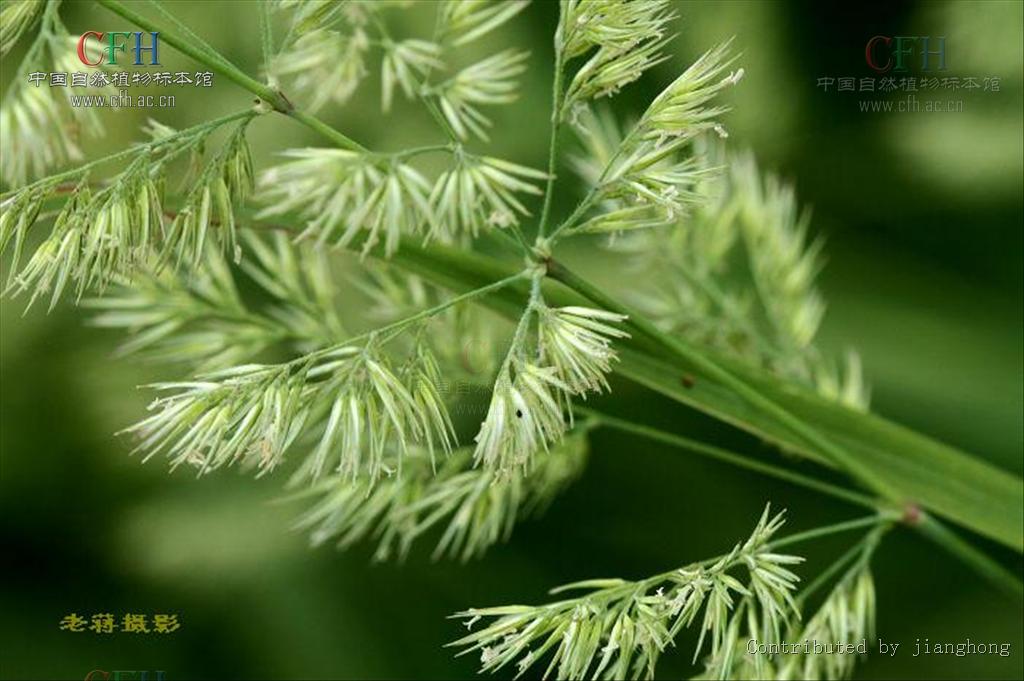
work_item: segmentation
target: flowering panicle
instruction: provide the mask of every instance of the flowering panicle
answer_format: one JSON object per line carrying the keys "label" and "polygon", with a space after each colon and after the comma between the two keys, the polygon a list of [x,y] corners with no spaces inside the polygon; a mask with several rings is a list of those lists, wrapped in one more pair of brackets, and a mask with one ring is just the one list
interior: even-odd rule
{"label": "flowering panicle", "polygon": [[492,157],[476,156],[458,149],[452,168],[443,172],[434,184],[430,197],[431,209],[435,216],[433,234],[448,238],[457,233],[468,233],[476,237],[483,228],[492,227],[502,228],[519,223],[518,215],[529,215],[528,208],[517,198],[516,193],[540,195],[542,191],[528,180],[546,180],[546,174],[530,168]]}
{"label": "flowering panicle", "polygon": [[507,539],[516,521],[543,508],[581,473],[587,458],[586,435],[575,430],[537,464],[528,476],[499,479],[493,472],[473,467],[470,449],[457,450],[434,469],[428,451],[411,447],[404,460],[402,475],[385,478],[375,484],[335,477],[317,484],[298,496],[317,496],[317,503],[298,521],[298,527],[310,530],[313,545],[334,542],[343,549],[371,537],[379,539],[375,559],[404,558],[416,539],[436,527],[445,527],[434,550],[434,557],[448,556],[466,560],[481,556],[490,546]]}
{"label": "flowering panicle", "polygon": [[528,53],[509,49],[495,54],[460,70],[456,75],[431,89],[438,98],[441,110],[445,118],[459,137],[465,140],[471,132],[484,141],[489,140],[486,130],[491,126],[491,122],[477,107],[484,106],[508,104],[516,100],[518,83],[513,79],[524,72]]}
{"label": "flowering panicle", "polygon": [[362,251],[364,255],[383,240],[388,256],[396,250],[402,235],[417,232],[424,223],[433,223],[429,201],[430,185],[418,170],[394,157],[381,157],[340,149],[308,148],[285,151],[283,155],[292,160],[263,172],[261,179],[262,197],[267,206],[259,215],[263,217],[294,212],[307,219],[307,226],[300,238],[314,238],[319,245],[332,240],[336,246],[347,246],[363,233]]}
{"label": "flowering panicle", "polygon": [[568,86],[560,116],[564,119],[593,98],[612,95],[640,77],[644,71],[666,59],[661,50],[669,38],[664,31],[674,14],[668,10],[668,0],[636,0],[629,2],[610,0],[569,0],[556,39],[566,60],[585,55],[595,47],[596,51],[576,73]]}
{"label": "flowering panicle", "polygon": [[441,36],[453,46],[457,47],[473,41],[501,26],[528,6],[530,0],[451,0],[439,4],[439,23]]}
{"label": "flowering panicle", "polygon": [[[442,0],[431,39],[390,35],[384,10],[409,7],[414,0],[272,0],[286,32],[275,44],[272,17],[260,14],[264,78],[251,79],[164,9],[182,39],[174,45],[257,95],[256,107],[180,130],[150,120],[147,142],[49,177],[33,179],[81,157],[81,136],[103,130],[94,108],[71,106],[72,89],[45,88],[41,75],[78,70],[75,45],[59,18],[60,0],[7,0],[0,9],[0,55],[38,24],[40,29],[0,106],[0,181],[12,189],[0,198],[0,255],[12,251],[7,290],[54,306],[64,293],[92,294],[93,325],[127,332],[119,353],[184,364],[193,379],[158,383],[146,416],[127,430],[146,459],[159,455],[203,473],[234,464],[264,474],[284,466],[315,504],[298,522],[315,544],[378,539],[377,558],[404,557],[420,535],[437,533],[435,554],[470,559],[508,536],[517,520],[551,502],[586,466],[588,429],[601,425],[641,433],[646,429],[587,410],[577,423],[572,400],[607,391],[628,317],[620,313],[580,306],[549,307],[544,297],[546,276],[592,301],[605,299],[553,259],[560,236],[606,233],[644,274],[638,304],[652,313],[631,326],[650,331],[651,323],[709,348],[709,376],[718,350],[759,367],[755,375],[787,378],[854,408],[866,408],[868,394],[855,353],[842,365],[825,359],[813,344],[825,307],[814,285],[820,249],[789,187],[757,173],[754,162],[721,154],[723,93],[741,79],[725,44],[706,53],[658,95],[634,123],[622,129],[609,111],[591,108],[663,62],[675,14],[671,0],[559,0],[549,164],[546,172],[465,149],[470,136],[488,142],[494,107],[514,103],[528,54],[515,49],[478,50],[464,61],[453,49],[481,39],[522,12],[529,0]],[[552,603],[467,610],[460,654],[479,653],[483,672],[515,665],[519,676],[544,663],[543,675],[574,679],[654,677],[657,660],[683,629],[693,626],[706,677],[844,678],[851,673],[852,656],[743,655],[745,639],[768,643],[799,637],[840,641],[872,636],[876,593],[868,567],[870,552],[897,514],[888,512],[775,540],[784,520],[766,507],[751,535],[724,555],[640,580],[594,579],[557,588]],[[309,112],[351,99],[368,76],[370,55],[380,53],[381,109],[390,110],[397,93],[422,100],[446,140],[392,151],[368,150]],[[283,113],[337,143],[339,147],[294,149],[259,178],[261,218],[280,216],[267,230],[243,229],[235,211],[255,193],[254,168],[246,133],[255,115]],[[863,553],[808,622],[800,621],[800,602],[845,565],[840,561],[796,599],[798,557],[777,551],[798,541],[871,525]],[[345,310],[375,329],[353,335],[341,319],[331,245],[389,256],[415,236],[423,246],[362,275]],[[584,148],[571,162],[590,187],[562,223],[550,221],[562,123],[576,127]],[[496,377],[472,445],[460,448],[450,406],[449,380]],[[814,432],[725,362],[716,376],[769,420],[811,442]],[[464,304],[505,289],[492,308],[504,313],[527,284],[531,291],[504,355],[497,350],[507,326]],[[484,232],[523,251],[526,268],[504,276],[502,265],[479,259],[474,239]],[[533,196],[546,196],[532,249],[520,225]],[[186,166],[177,188],[167,191],[169,166]],[[51,228],[36,240],[28,231],[39,221]],[[208,152],[208,141],[223,127],[224,141]],[[708,388],[700,387],[692,398],[707,407]],[[285,92],[309,93],[293,107]],[[284,225],[305,222],[297,236]]]}
{"label": "flowering panicle", "polygon": [[[744,608],[760,611],[764,604],[791,604],[791,594],[799,578],[788,568],[803,561],[799,557],[771,552],[769,541],[783,524],[782,514],[771,517],[767,507],[751,537],[720,559],[698,563],[635,582],[616,579],[599,579],[575,583],[552,590],[552,594],[585,590],[584,595],[538,606],[508,606],[471,609],[454,615],[465,620],[471,632],[450,644],[461,649],[459,655],[479,651],[482,672],[492,672],[515,663],[519,676],[549,657],[543,675],[564,679],[607,678],[652,678],[659,655],[672,644],[679,631],[699,621],[702,634],[697,649],[697,655],[707,640],[712,658],[731,640],[727,635],[730,617],[740,599]],[[745,567],[749,580],[746,585],[732,573]],[[766,583],[764,597],[757,593],[754,579]],[[490,620],[482,630],[472,631],[473,625],[482,619]]]}

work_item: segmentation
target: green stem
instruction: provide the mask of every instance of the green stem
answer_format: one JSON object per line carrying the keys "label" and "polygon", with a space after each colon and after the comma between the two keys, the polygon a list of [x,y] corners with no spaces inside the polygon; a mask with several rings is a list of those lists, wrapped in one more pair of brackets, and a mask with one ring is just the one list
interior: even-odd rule
{"label": "green stem", "polygon": [[[769,542],[763,545],[763,551],[771,551],[798,543],[867,527],[876,527],[880,524],[887,522],[889,516],[885,514],[875,514],[868,516],[820,527],[786,536]],[[684,568],[703,567],[716,564],[730,554],[723,554],[684,566]],[[653,584],[664,580],[675,574],[679,570],[670,570],[642,580],[642,583]]]}
{"label": "green stem", "polygon": [[292,108],[286,99],[279,93],[252,78],[222,57],[215,58],[204,49],[193,45],[180,37],[155,24],[145,17],[134,11],[118,0],[96,0],[100,5],[150,32],[159,32],[162,40],[181,52],[199,62],[221,71],[226,77],[253,93],[272,106],[276,110],[286,114]]}
{"label": "green stem", "polygon": [[[498,374],[499,376],[506,375],[512,362],[515,358],[528,330],[531,317],[541,297],[540,285],[541,277],[533,274],[529,300],[518,321],[512,338]],[[529,270],[523,273],[528,274]]]}
{"label": "green stem", "polygon": [[[701,455],[796,484],[826,495],[868,508],[880,508],[880,502],[864,495],[846,490],[842,487],[772,465],[759,462],[708,444],[646,426],[615,418],[585,407],[576,407],[577,411],[592,418],[600,425],[656,440]],[[923,514],[920,519],[905,519],[909,525],[974,569],[993,585],[1009,593],[1019,596],[1024,595],[1024,589],[1019,578],[987,555],[970,545],[933,517]],[[900,518],[900,514],[890,511],[885,512],[894,519]]]}
{"label": "green stem", "polygon": [[767,547],[774,549],[835,534],[868,527],[875,527],[882,523],[890,522],[899,519],[899,515],[892,512],[883,511],[873,515],[829,525],[793,534],[768,543]]}
{"label": "green stem", "polygon": [[677,337],[664,333],[645,317],[626,307],[568,269],[558,261],[550,260],[548,264],[548,275],[610,311],[629,316],[631,326],[645,336],[692,364],[709,377],[733,391],[750,405],[776,420],[801,440],[818,449],[830,460],[870,487],[874,491],[890,500],[898,502],[904,502],[891,486],[871,469],[865,466],[786,410],[694,348]]}
{"label": "green stem", "polygon": [[795,599],[795,603],[799,609],[806,600],[816,592],[844,567],[849,563],[853,562],[831,590],[833,594],[870,561],[884,534],[891,528],[891,524],[886,523],[878,526],[871,530],[859,541],[853,545],[803,589]]}
{"label": "green stem", "polygon": [[564,66],[564,57],[562,47],[562,29],[565,17],[563,8],[560,4],[559,13],[559,28],[555,35],[555,60],[552,90],[552,102],[551,125],[547,171],[548,175],[543,206],[538,228],[538,241],[544,238],[550,214],[553,196],[553,188],[555,180],[555,169],[557,158],[557,148],[561,117],[561,109],[564,97],[562,85]]}
{"label": "green stem", "polygon": [[870,509],[879,509],[879,501],[871,497],[770,464],[764,463],[730,451],[650,427],[614,417],[587,407],[575,406],[574,409],[583,414],[594,418],[597,424],[657,441],[742,468],[813,490]]}
{"label": "green stem", "polygon": [[212,54],[202,47],[198,47],[161,27],[126,6],[118,0],[97,0],[102,6],[146,30],[160,33],[161,39],[184,54],[218,72],[255,95],[268,104],[276,111],[297,120],[341,147],[355,151],[367,151],[364,147],[314,116],[295,109],[289,100],[281,93],[249,76],[218,53]]}
{"label": "green stem", "polygon": [[430,153],[454,153],[458,145],[448,144],[439,144],[435,145],[429,145],[412,148],[390,154],[393,158],[400,159],[410,158],[418,155]]}
{"label": "green stem", "polygon": [[296,109],[292,108],[286,114],[297,121],[302,123],[313,130],[330,140],[340,147],[358,152],[364,152],[368,150],[358,143],[316,117],[312,115]]}
{"label": "green stem", "polygon": [[226,58],[221,55],[206,41],[189,28],[185,23],[180,20],[172,13],[166,9],[164,7],[160,0],[149,0],[149,4],[179,30],[186,40],[190,40],[201,48],[213,59],[220,63],[226,63],[230,64]]}

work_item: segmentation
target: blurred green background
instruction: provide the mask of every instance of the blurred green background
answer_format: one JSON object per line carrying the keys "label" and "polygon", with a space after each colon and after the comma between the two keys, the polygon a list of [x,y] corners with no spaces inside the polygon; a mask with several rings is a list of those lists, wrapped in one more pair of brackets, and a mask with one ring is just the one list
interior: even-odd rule
{"label": "blurred green background", "polygon": [[[596,576],[637,577],[717,553],[747,532],[766,501],[790,510],[792,528],[805,528],[851,516],[850,509],[790,487],[608,432],[596,431],[587,474],[540,519],[521,523],[510,542],[472,563],[430,562],[426,544],[401,564],[370,564],[370,546],[347,552],[309,548],[289,527],[299,507],[273,504],[282,482],[223,471],[202,480],[128,457],[128,443],[111,435],[143,414],[148,395],[135,386],[169,375],[165,369],[110,357],[118,336],[84,326],[85,315],[68,304],[48,315],[6,298],[0,305],[0,492],[3,578],[0,582],[0,674],[5,678],[83,678],[91,669],[164,670],[167,678],[471,678],[476,665],[440,647],[461,632],[446,616],[467,606],[541,600],[551,585]],[[814,229],[828,236],[828,263],[820,281],[831,307],[822,332],[827,349],[859,348],[863,356],[877,411],[1021,474],[1024,445],[1022,379],[1022,83],[1024,22],[1021,2],[869,3],[681,2],[672,58],[617,98],[616,109],[632,113],[702,52],[732,35],[748,75],[729,95],[735,110],[726,117],[732,146],[753,148],[763,164],[796,183],[801,201],[814,207]],[[1023,678],[1022,609],[931,545],[903,531],[891,533],[876,561],[880,636],[905,646],[895,658],[872,657],[857,668],[859,678]],[[816,88],[818,77],[868,76],[863,45],[873,35],[945,35],[948,75],[1001,78],[1000,92],[963,91],[964,112],[863,113],[855,95]],[[528,46],[533,54],[519,103],[497,113],[493,154],[540,168],[546,158],[551,39],[557,5],[539,0],[493,43]],[[234,60],[255,70],[260,50],[253,1],[166,2],[167,7]],[[437,135],[428,118],[411,106],[382,117],[373,81],[355,101],[325,117],[370,148],[396,149]],[[221,77],[212,90],[182,94],[175,109],[107,114],[110,136],[90,146],[90,154],[118,149],[136,138],[147,114],[179,127],[236,109],[250,97]],[[602,405],[687,434],[754,451],[759,443],[620,380]],[[170,636],[59,632],[58,621],[69,613],[177,612],[183,627]],[[251,127],[258,166],[287,146],[321,143],[297,125],[267,117]],[[1012,656],[909,656],[917,640],[1010,642]],[[92,2],[67,2],[63,14],[71,31],[130,29]],[[662,679],[691,675],[686,636],[658,667]],[[389,15],[409,32],[429,33],[429,1]],[[844,548],[841,540],[810,546],[805,575],[821,569]],[[165,45],[161,58],[169,71],[190,64]],[[24,46],[2,61],[5,87]],[[1019,574],[1021,557],[989,547]],[[565,211],[577,197],[570,192],[558,195],[555,210]]]}

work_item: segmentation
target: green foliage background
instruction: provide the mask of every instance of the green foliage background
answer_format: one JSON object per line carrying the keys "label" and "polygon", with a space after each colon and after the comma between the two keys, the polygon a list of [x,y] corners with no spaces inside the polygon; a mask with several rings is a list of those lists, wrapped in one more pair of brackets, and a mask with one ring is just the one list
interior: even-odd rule
{"label": "green foliage background", "polygon": [[[0,492],[3,579],[0,583],[0,674],[5,678],[83,678],[90,669],[164,669],[168,678],[444,678],[473,676],[473,660],[454,660],[441,646],[460,632],[445,616],[466,606],[541,600],[550,586],[591,576],[637,577],[720,552],[747,532],[766,501],[789,508],[793,528],[811,527],[849,516],[848,509],[802,491],[606,431],[596,431],[588,472],[543,518],[519,525],[510,543],[467,565],[429,561],[429,546],[420,546],[404,564],[370,565],[370,546],[346,553],[306,549],[304,536],[288,531],[299,507],[277,504],[279,480],[256,480],[226,469],[198,482],[185,470],[169,476],[161,461],[142,466],[112,433],[140,417],[148,397],[134,386],[169,375],[166,369],[110,357],[117,337],[82,325],[86,316],[67,304],[48,316],[36,309],[21,319],[24,302],[5,300],[0,305]],[[814,205],[814,228],[829,238],[822,286],[831,305],[823,331],[826,348],[861,350],[878,411],[1020,474],[1024,449],[1022,335],[1022,128],[1024,5],[1016,2],[907,3],[890,7],[826,7],[810,3],[733,2],[722,4],[682,3],[674,57],[616,99],[619,112],[633,112],[703,51],[733,34],[748,76],[728,94],[735,108],[726,118],[733,146],[753,148],[762,162],[795,182],[802,202]],[[857,671],[862,678],[1022,678],[1022,607],[916,536],[895,531],[886,541],[876,563],[880,637],[904,644],[892,660],[874,656]],[[867,76],[863,45],[873,35],[945,35],[949,76],[1000,76],[1002,91],[962,93],[963,113],[860,113],[853,93],[823,92],[815,86],[819,76]],[[496,113],[495,155],[542,168],[546,154],[551,41],[556,4],[539,0],[498,39],[533,51],[520,102]],[[327,117],[343,131],[375,148],[396,149],[437,135],[428,116],[410,105],[382,117],[373,80],[355,101]],[[248,0],[168,3],[169,8],[234,60],[254,70],[259,58],[255,4]],[[117,150],[136,138],[147,114],[180,127],[235,109],[249,95],[216,77],[213,90],[183,90],[174,109],[106,114],[110,135],[88,147],[91,154]],[[621,381],[600,405],[681,432],[759,452],[760,443]],[[178,612],[183,628],[171,636],[60,632],[56,623],[67,613]],[[255,122],[251,139],[261,165],[278,149],[321,142],[292,122],[266,119]],[[915,639],[1012,643],[1012,657],[910,657]],[[128,30],[121,20],[88,2],[67,2],[64,12],[70,30]],[[410,32],[429,32],[428,0],[394,16]],[[685,640],[658,667],[664,679],[690,674]],[[820,570],[842,548],[841,539],[811,547],[805,575]],[[166,69],[195,68],[165,45],[161,57]],[[24,49],[20,46],[1,63],[6,85]],[[1021,557],[992,547],[1019,574]],[[582,270],[616,266],[576,257]],[[556,211],[569,208],[576,196],[556,196]],[[616,278],[617,292],[631,285],[626,276]]]}

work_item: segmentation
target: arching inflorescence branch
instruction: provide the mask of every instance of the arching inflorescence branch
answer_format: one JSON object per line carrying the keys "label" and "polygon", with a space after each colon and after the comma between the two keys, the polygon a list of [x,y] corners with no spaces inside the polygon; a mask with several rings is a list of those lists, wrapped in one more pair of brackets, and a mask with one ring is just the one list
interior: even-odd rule
{"label": "arching inflorescence branch", "polygon": [[[16,293],[32,290],[30,304],[40,295],[49,295],[51,309],[68,285],[73,282],[78,299],[90,288],[101,290],[115,277],[130,277],[139,267],[153,267],[153,263],[194,266],[201,261],[208,241],[232,250],[236,248],[234,206],[245,201],[252,188],[253,169],[244,130],[256,112],[245,111],[177,132],[156,122],[148,128],[153,140],[121,153],[33,183],[7,196],[0,204],[0,253],[11,247],[13,254],[6,290]],[[193,155],[191,166],[199,171],[184,181],[191,186],[174,218],[167,220],[165,194],[168,166],[182,155]],[[53,200],[64,200],[50,232],[22,268],[18,269],[28,234],[40,216],[43,205]],[[221,127],[232,128],[221,151],[203,163],[201,151],[210,135]],[[90,182],[92,172],[103,163],[117,159],[125,168],[108,181],[98,184]]]}
{"label": "arching inflorescence branch", "polygon": [[[813,660],[805,663],[771,653],[772,647],[790,639],[783,638],[801,626],[796,594],[800,578],[791,570],[804,559],[777,551],[802,539],[800,534],[779,541],[774,537],[784,523],[783,514],[772,515],[767,506],[752,534],[725,555],[638,580],[594,579],[552,589],[551,595],[584,591],[582,595],[537,606],[505,606],[469,609],[454,616],[463,619],[470,632],[450,645],[460,648],[460,654],[478,653],[483,673],[510,666],[521,676],[538,667],[544,678],[577,679],[653,678],[658,659],[683,629],[696,626],[700,632],[693,658],[699,660],[703,652],[706,678],[791,678],[784,674],[765,673],[774,665],[795,665],[814,675],[802,678],[844,678],[849,664]],[[870,634],[874,617],[873,589],[867,566],[871,552],[864,551],[853,568],[837,584],[817,614],[803,628],[806,633],[830,635],[820,639],[855,644]],[[811,531],[806,536],[847,530],[857,522]],[[883,527],[884,518],[866,518],[866,524]],[[756,642],[754,653],[747,649],[747,640]],[[873,529],[871,548],[877,543],[877,533]],[[472,628],[483,619],[486,623],[475,632]],[[754,674],[735,676],[753,670]]]}

